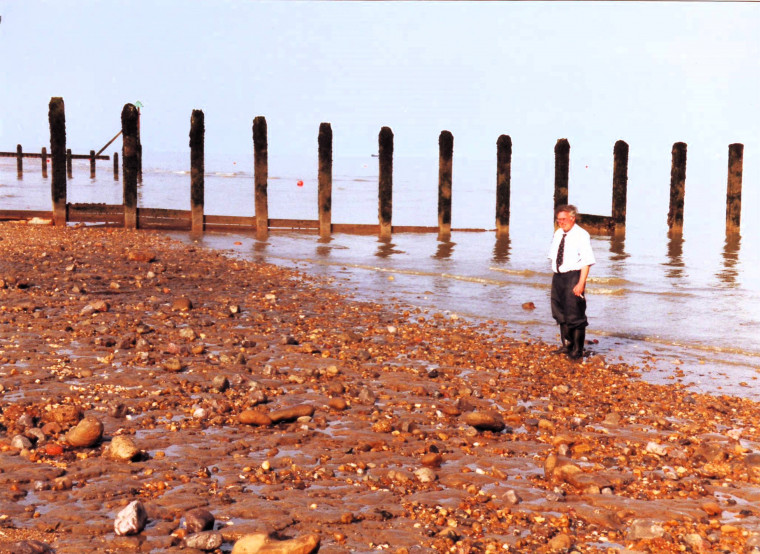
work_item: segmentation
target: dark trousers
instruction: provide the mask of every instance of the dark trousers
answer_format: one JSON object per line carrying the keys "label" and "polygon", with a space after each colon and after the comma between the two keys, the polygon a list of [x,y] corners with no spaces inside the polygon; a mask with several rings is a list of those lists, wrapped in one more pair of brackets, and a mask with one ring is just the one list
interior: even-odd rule
{"label": "dark trousers", "polygon": [[556,320],[558,324],[566,324],[570,329],[577,328],[585,328],[588,324],[586,316],[586,303],[585,299],[577,296],[573,293],[573,287],[579,282],[580,276],[580,270],[553,274],[551,293],[551,305],[552,317]]}

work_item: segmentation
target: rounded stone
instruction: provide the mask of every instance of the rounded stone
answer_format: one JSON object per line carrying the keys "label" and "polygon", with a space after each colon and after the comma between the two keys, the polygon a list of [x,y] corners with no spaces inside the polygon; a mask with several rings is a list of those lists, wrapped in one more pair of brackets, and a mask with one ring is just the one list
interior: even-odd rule
{"label": "rounded stone", "polygon": [[89,447],[99,442],[102,437],[103,431],[103,425],[99,420],[92,416],[87,416],[66,434],[66,440],[72,447]]}

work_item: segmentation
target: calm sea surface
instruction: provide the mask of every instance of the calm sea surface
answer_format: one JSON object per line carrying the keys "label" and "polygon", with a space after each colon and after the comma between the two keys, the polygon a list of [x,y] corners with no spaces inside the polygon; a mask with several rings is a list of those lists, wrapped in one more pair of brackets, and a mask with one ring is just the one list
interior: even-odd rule
{"label": "calm sea surface", "polygon": [[[630,158],[626,239],[592,238],[596,259],[588,286],[589,339],[598,340],[591,351],[640,365],[649,381],[682,382],[699,390],[760,398],[760,160],[745,151],[742,237],[727,242],[725,232],[726,157],[689,152],[683,236],[668,237],[667,220],[671,156],[669,150],[657,159]],[[553,230],[552,217],[554,167],[551,149],[546,157],[513,157],[510,237],[498,242],[494,235],[495,187],[495,160],[454,160],[452,227],[479,228],[486,232],[453,232],[450,242],[440,242],[435,234],[395,234],[389,244],[374,237],[336,234],[327,242],[309,233],[273,232],[265,242],[251,236],[207,233],[200,242],[245,258],[269,261],[331,278],[359,298],[397,301],[470,319],[492,319],[507,322],[510,334],[556,342],[557,331],[549,312],[550,270],[546,254]],[[394,159],[394,225],[437,225],[437,157],[433,159],[399,158]],[[316,158],[278,158],[270,152],[269,217],[317,219]],[[377,160],[369,155],[365,158],[335,158],[333,184],[333,223],[377,223]],[[252,159],[206,158],[206,214],[253,215]],[[190,209],[189,154],[146,154],[138,202],[143,207]],[[610,215],[612,154],[607,158],[571,159],[570,200],[584,213]],[[17,180],[15,159],[0,159],[0,209],[50,210],[50,181],[41,177],[40,160],[26,159],[24,180]],[[112,162],[98,162],[98,178],[90,180],[88,161],[74,161],[74,176],[68,186],[68,202],[122,203],[121,181],[113,181]],[[523,310],[524,302],[534,302],[536,310]],[[185,232],[171,235],[189,241]]]}

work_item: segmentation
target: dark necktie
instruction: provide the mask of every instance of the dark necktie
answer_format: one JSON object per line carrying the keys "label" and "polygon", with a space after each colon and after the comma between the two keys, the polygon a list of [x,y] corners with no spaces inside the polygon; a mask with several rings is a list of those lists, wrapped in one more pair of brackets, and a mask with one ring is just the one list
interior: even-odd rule
{"label": "dark necktie", "polygon": [[560,266],[562,265],[564,258],[564,254],[565,240],[567,233],[563,233],[562,239],[559,244],[556,261],[557,271],[558,273],[560,270]]}

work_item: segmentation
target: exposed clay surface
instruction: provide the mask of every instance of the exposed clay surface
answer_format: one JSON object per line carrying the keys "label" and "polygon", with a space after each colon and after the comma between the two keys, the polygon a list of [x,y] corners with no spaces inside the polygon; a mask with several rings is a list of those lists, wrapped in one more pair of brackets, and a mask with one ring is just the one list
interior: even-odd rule
{"label": "exposed clay surface", "polygon": [[[637,379],[635,368],[594,357],[579,365],[550,353],[554,345],[513,342],[497,324],[477,324],[400,306],[395,309],[344,298],[335,285],[270,265],[234,260],[148,232],[1,224],[0,237],[0,552],[17,552],[34,538],[60,552],[201,552],[184,545],[219,544],[215,552],[228,552],[242,534],[264,532],[279,540],[320,535],[320,552],[618,552],[745,552],[760,544],[760,485],[759,405],[747,400],[690,393],[677,385],[650,385]],[[136,499],[146,507],[148,525],[138,534],[116,536],[115,515]]]}

